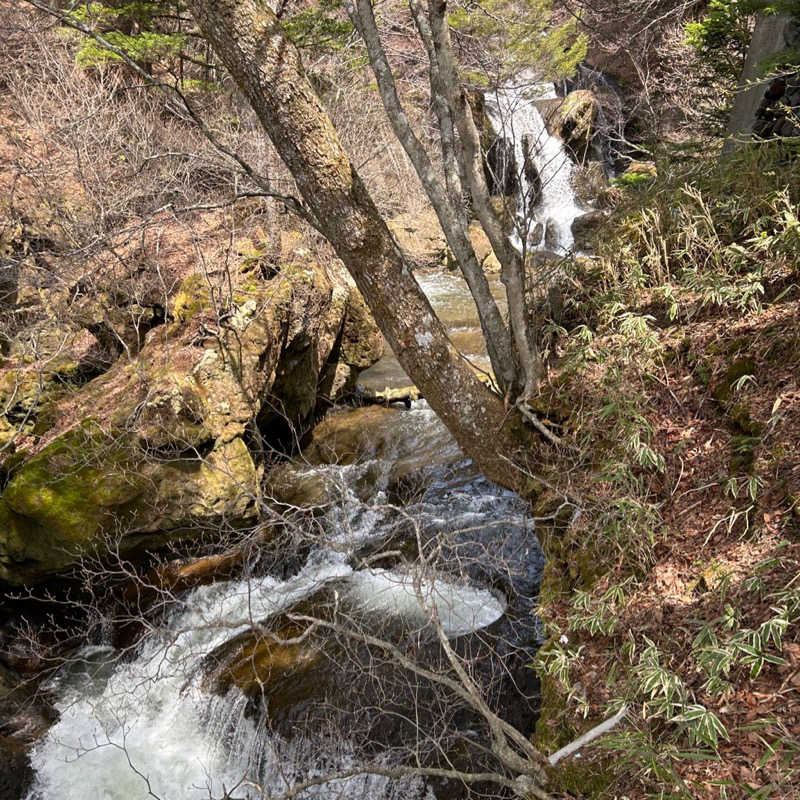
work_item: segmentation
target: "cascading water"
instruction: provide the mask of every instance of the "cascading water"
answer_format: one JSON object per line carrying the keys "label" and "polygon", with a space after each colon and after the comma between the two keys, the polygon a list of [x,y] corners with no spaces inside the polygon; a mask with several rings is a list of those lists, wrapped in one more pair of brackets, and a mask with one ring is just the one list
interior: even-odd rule
{"label": "cascading water", "polygon": [[[60,719],[34,751],[32,762],[38,777],[28,800],[131,800],[148,797],[148,791],[162,800],[223,797],[236,786],[233,798],[259,798],[287,791],[297,781],[350,767],[353,759],[345,741],[335,743],[296,739],[289,741],[264,729],[245,715],[246,699],[235,687],[223,697],[210,696],[201,689],[202,662],[206,654],[252,623],[275,614],[332,582],[366,611],[397,615],[416,625],[426,618],[409,576],[386,570],[352,571],[344,553],[326,550],[313,553],[302,572],[284,583],[266,577],[257,581],[225,582],[194,590],[172,616],[162,635],[147,638],[134,661],[118,665],[110,648],[87,648],[71,672],[60,676],[52,688],[60,695]],[[490,624],[504,612],[503,604],[486,590],[439,582],[420,586],[421,594],[436,607],[445,632],[452,637]],[[337,782],[337,797],[432,798],[418,778],[391,782],[385,778],[371,774]],[[301,793],[300,798],[330,797],[329,785]],[[242,779],[269,790],[266,796]]]}
{"label": "cascading water", "polygon": [[[564,255],[571,250],[574,242],[571,227],[575,218],[585,213],[577,204],[572,183],[574,165],[561,141],[550,134],[535,101],[557,98],[553,84],[535,84],[523,74],[510,83],[486,96],[486,112],[497,136],[502,138],[513,145],[518,190],[517,205],[516,245],[521,249],[523,235],[528,238],[527,250],[545,250]],[[528,157],[535,166],[539,180],[534,179],[525,166]]]}
{"label": "cascading water", "polygon": [[[281,735],[247,712],[247,698],[236,686],[222,696],[204,692],[204,661],[208,654],[253,623],[275,615],[327,586],[372,617],[401,619],[414,629],[424,625],[433,606],[446,633],[454,637],[492,625],[508,625],[518,635],[520,671],[511,678],[516,686],[531,677],[530,664],[539,633],[531,613],[543,560],[526,507],[516,496],[488,482],[467,465],[454,441],[424,401],[417,401],[410,411],[397,411],[378,458],[346,466],[328,465],[299,467],[298,474],[325,481],[333,487],[331,506],[316,527],[315,544],[302,569],[286,581],[266,576],[245,581],[226,581],[195,589],[178,602],[169,616],[142,640],[134,657],[123,660],[110,646],[87,648],[51,684],[61,717],[31,754],[36,776],[28,800],[185,800],[229,797],[244,800],[280,795],[295,783],[354,766],[357,759],[347,735],[326,738]],[[440,537],[450,547],[445,560],[458,566],[451,577],[416,579],[399,567],[354,568],[358,554],[387,540],[412,516],[427,535]],[[435,800],[434,790],[419,777],[392,779],[370,773],[305,790],[296,799],[339,797],[346,799]],[[422,279],[434,302],[465,336],[477,328],[471,299],[460,278],[437,275]],[[391,480],[420,468],[429,469],[427,492],[398,515],[387,503]],[[488,562],[494,557],[509,568],[506,575],[489,574]],[[521,615],[506,612],[506,596],[520,598]],[[367,476],[374,482],[365,497],[363,486]],[[458,531],[470,531],[467,542],[458,539]]]}

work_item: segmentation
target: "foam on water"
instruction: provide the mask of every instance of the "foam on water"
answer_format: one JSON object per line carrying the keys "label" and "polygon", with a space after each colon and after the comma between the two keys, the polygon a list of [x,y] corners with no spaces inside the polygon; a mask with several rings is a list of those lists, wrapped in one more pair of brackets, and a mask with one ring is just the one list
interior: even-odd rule
{"label": "foam on water", "polygon": [[505,604],[488,591],[468,586],[461,586],[440,580],[425,579],[417,581],[411,574],[381,569],[359,571],[350,576],[345,583],[349,586],[349,596],[366,611],[378,611],[388,615],[399,616],[415,626],[426,626],[434,610],[447,637],[456,637],[487,626],[499,618],[505,612]]}

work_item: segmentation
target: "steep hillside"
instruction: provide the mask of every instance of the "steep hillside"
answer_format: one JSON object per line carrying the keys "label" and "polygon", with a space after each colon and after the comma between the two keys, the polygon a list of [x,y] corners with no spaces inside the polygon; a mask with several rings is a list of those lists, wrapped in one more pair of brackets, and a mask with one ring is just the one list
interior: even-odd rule
{"label": "steep hillside", "polygon": [[540,604],[551,638],[539,657],[545,689],[537,739],[549,750],[624,704],[629,708],[626,724],[559,772],[560,785],[594,797],[795,797],[800,763],[800,587],[796,584],[800,562],[800,287],[800,225],[797,215],[799,164],[774,143],[746,151],[719,165],[703,158],[659,163],[660,177],[629,189],[598,243],[598,257],[575,262],[574,294],[568,302],[575,327],[555,332],[552,402],[575,408],[564,425],[571,445],[554,473],[530,479],[547,530],[542,540],[549,558]]}

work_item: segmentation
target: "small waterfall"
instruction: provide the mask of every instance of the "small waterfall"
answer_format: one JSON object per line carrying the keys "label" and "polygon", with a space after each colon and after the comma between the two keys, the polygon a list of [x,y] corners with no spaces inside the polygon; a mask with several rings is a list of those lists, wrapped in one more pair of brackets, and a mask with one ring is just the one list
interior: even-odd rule
{"label": "small waterfall", "polygon": [[[574,219],[584,213],[576,201],[572,184],[574,165],[561,141],[548,132],[543,118],[534,101],[557,98],[553,84],[534,84],[521,75],[514,82],[486,95],[486,112],[497,136],[513,144],[519,190],[517,200],[516,245],[521,249],[523,237],[527,238],[527,250],[548,250],[563,255],[571,250],[574,242],[571,227]],[[536,171],[525,168],[532,162]]]}
{"label": "small waterfall", "polygon": [[[457,636],[491,624],[503,614],[506,606],[487,590],[442,581],[417,583],[410,574],[382,569],[352,571],[343,552],[313,551],[304,569],[290,581],[278,582],[270,578],[225,582],[197,589],[185,598],[183,609],[175,611],[160,635],[147,638],[135,660],[118,665],[111,648],[86,648],[71,672],[60,676],[51,689],[59,696],[60,719],[34,750],[32,761],[38,778],[27,800],[144,800],[150,791],[163,800],[184,800],[226,796],[254,800],[263,796],[242,780],[253,781],[279,795],[297,781],[343,769],[355,763],[346,741],[335,743],[298,737],[288,741],[245,715],[247,699],[236,687],[223,697],[205,694],[200,687],[205,655],[253,622],[271,616],[335,581],[340,593],[363,611],[404,618],[413,626],[425,625],[427,613],[417,598],[417,592],[434,606],[447,636]],[[434,797],[417,778],[394,781],[374,774],[337,782],[336,796],[348,800],[377,796],[397,800]],[[303,799],[330,797],[330,784],[300,794]]]}

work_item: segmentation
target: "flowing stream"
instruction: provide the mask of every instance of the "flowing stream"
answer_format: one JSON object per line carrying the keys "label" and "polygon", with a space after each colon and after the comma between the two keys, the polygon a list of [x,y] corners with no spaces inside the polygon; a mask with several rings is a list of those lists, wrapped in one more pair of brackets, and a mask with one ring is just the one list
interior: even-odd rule
{"label": "flowing stream", "polygon": [[[204,660],[210,652],[257,621],[270,618],[328,586],[353,608],[422,629],[434,608],[448,638],[506,624],[518,642],[523,677],[539,640],[532,613],[543,559],[526,506],[514,495],[488,482],[464,459],[454,441],[423,400],[407,410],[386,411],[388,422],[368,434],[383,443],[374,456],[350,465],[299,466],[300,478],[325,481],[334,488],[335,500],[316,524],[314,543],[301,569],[287,579],[265,577],[220,582],[194,589],[174,606],[167,619],[141,640],[134,657],[123,660],[109,644],[88,647],[51,682],[60,717],[31,755],[37,778],[26,800],[185,800],[205,798],[243,800],[280,795],[298,781],[350,767],[356,760],[345,731],[336,737],[283,736],[249,713],[247,697],[236,686],[223,695],[209,693],[203,688]],[[354,554],[386,539],[406,518],[413,518],[427,537],[446,533],[453,559],[466,565],[441,577],[416,578],[399,567],[358,566]],[[474,306],[463,281],[452,274],[420,274],[419,280],[462,348],[480,361],[484,356]],[[303,791],[298,798],[436,798],[434,788],[418,777],[392,779],[368,773]],[[424,490],[407,503],[402,514],[387,502],[399,475],[424,475]],[[389,356],[365,375],[365,380],[398,385],[408,380]],[[515,597],[521,613],[511,614],[508,597]]]}
{"label": "flowing stream", "polygon": [[[408,412],[398,410],[364,434],[373,442],[371,452],[352,465],[298,465],[295,476],[302,481],[324,483],[333,501],[315,525],[314,543],[298,572],[284,579],[269,576],[219,582],[193,590],[175,604],[166,619],[141,641],[133,658],[122,659],[109,643],[88,647],[51,682],[60,717],[31,755],[37,778],[26,800],[185,800],[206,798],[240,800],[277,796],[297,782],[351,767],[357,759],[345,730],[326,737],[298,734],[288,737],[267,728],[264,718],[248,713],[248,698],[235,686],[223,694],[208,693],[203,684],[206,656],[233,637],[328,588],[341,601],[369,616],[400,620],[405,626],[424,630],[434,609],[446,635],[453,639],[504,626],[499,643],[515,642],[517,667],[502,667],[516,688],[527,679],[540,632],[532,615],[543,558],[524,504],[477,473],[424,401],[416,401]],[[549,134],[527,86],[508,86],[487,99],[487,110],[498,134],[514,144],[520,191],[517,216],[542,223],[529,248],[565,252],[572,248],[571,224],[580,213],[571,187],[572,165],[561,143]],[[358,566],[357,553],[387,540],[410,518],[425,537],[443,536],[449,561],[462,569],[420,578],[398,567]],[[474,305],[464,282],[453,273],[418,273],[418,279],[460,350],[481,368],[489,368]],[[417,777],[394,779],[367,773],[304,790],[297,798],[436,798],[434,787]],[[389,355],[361,376],[361,384],[382,390],[411,384],[395,359]],[[424,486],[400,511],[388,502],[410,476]],[[538,201],[524,168],[526,147],[538,170],[543,187]],[[503,288],[495,281],[491,287],[502,306]],[[357,428],[362,418],[356,409],[351,424]],[[537,97],[555,96],[539,87]],[[528,713],[516,702],[515,713]]]}

